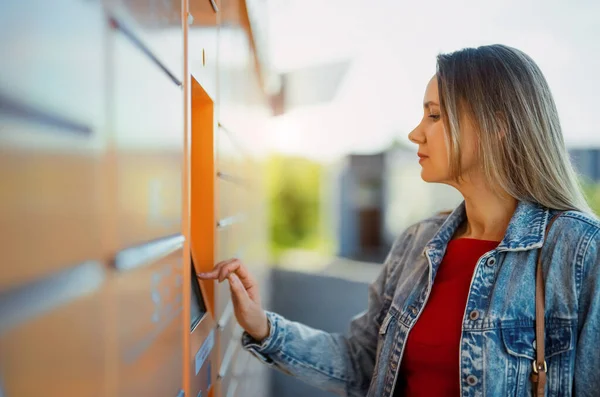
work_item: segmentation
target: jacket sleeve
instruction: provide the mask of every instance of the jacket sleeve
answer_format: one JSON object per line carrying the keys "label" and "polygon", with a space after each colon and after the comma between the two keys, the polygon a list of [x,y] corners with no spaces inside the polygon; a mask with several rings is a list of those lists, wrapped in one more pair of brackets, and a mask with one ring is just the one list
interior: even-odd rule
{"label": "jacket sleeve", "polygon": [[600,390],[600,379],[598,375],[600,368],[600,250],[600,234],[596,228],[589,241],[584,259],[582,268],[581,285],[578,313],[578,338],[577,342],[574,374],[574,396],[578,397],[597,396]]}
{"label": "jacket sleeve", "polygon": [[[344,396],[363,396],[367,393],[374,369],[383,302],[383,291],[394,257],[392,248],[377,279],[369,287],[369,301],[367,310],[352,319],[348,335],[329,333],[314,329],[301,323],[290,321],[275,313],[267,312],[267,316],[270,323],[270,332],[267,338],[260,343],[253,340],[246,332],[242,336],[242,345],[265,364],[297,378],[313,386]],[[398,246],[398,240],[393,246]]]}

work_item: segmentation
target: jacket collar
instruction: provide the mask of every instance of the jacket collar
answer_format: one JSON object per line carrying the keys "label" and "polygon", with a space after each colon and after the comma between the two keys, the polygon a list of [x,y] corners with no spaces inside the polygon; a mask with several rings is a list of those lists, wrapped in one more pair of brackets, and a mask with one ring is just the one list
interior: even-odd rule
{"label": "jacket collar", "polygon": [[[545,229],[550,215],[548,209],[537,204],[528,202],[520,201],[510,221],[503,239],[497,248],[497,251],[522,251],[540,248],[543,243]],[[445,220],[438,231],[425,247],[427,251],[432,250],[436,251],[443,256],[447,245],[456,230],[459,226],[466,218],[465,202],[463,201]]]}

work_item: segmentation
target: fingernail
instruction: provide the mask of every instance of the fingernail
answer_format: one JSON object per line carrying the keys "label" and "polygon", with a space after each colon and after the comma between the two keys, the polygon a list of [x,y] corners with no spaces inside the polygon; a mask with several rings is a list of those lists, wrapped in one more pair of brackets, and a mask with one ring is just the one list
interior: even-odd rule
{"label": "fingernail", "polygon": [[229,275],[229,277],[232,283],[238,283],[239,281],[239,279],[235,273],[233,273]]}

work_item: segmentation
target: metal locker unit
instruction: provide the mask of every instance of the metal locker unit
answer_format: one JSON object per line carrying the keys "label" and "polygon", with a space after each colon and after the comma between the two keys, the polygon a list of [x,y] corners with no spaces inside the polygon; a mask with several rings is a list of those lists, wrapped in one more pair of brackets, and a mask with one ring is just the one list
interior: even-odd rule
{"label": "metal locker unit", "polygon": [[[236,323],[226,284],[199,282],[194,272],[211,268],[217,261],[234,256],[243,258],[260,280],[266,280],[266,222],[256,203],[263,202],[258,161],[249,161],[244,153],[260,127],[245,114],[266,107],[263,93],[256,93],[259,81],[247,11],[244,1],[58,0],[53,2],[8,0],[0,4],[0,152],[2,251],[0,274],[0,396],[36,396],[265,396],[267,386],[263,367],[240,349],[241,328]],[[232,126],[233,134],[243,135],[231,155],[219,146],[226,138],[219,124]],[[222,29],[236,32],[233,47],[222,34]]]}

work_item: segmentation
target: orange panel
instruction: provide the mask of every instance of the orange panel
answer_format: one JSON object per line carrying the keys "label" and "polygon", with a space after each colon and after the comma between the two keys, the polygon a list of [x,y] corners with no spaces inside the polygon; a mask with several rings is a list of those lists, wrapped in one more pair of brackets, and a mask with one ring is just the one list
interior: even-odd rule
{"label": "orange panel", "polygon": [[211,4],[212,1],[219,10],[221,7],[221,1],[217,0],[208,0],[206,1],[190,1],[189,8],[190,13],[194,16],[194,25],[203,27],[207,27],[216,26],[218,23],[218,17],[220,15],[215,12],[215,8]]}
{"label": "orange panel", "polygon": [[[191,116],[192,122],[191,149],[191,251],[197,271],[208,271],[214,267],[215,233],[216,220],[215,215],[215,193],[214,138],[213,103],[206,93],[194,78],[192,78],[191,96],[192,100]],[[214,282],[201,281],[203,291],[206,295],[207,305],[210,312],[214,317]]]}
{"label": "orange panel", "polygon": [[[214,137],[214,104],[210,97],[194,77],[190,77],[191,85],[191,129],[190,162],[191,196],[190,211],[190,247],[195,267],[192,272],[208,271],[213,268],[215,261],[215,196]],[[190,335],[188,344],[189,348],[189,360],[185,361],[189,368],[186,372],[189,377],[189,393],[195,396],[209,388],[208,396],[212,396],[216,378],[215,357],[216,353],[214,323],[215,304],[214,293],[214,282],[210,281],[198,280],[209,312]]]}

